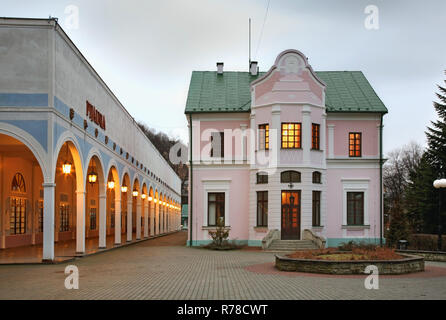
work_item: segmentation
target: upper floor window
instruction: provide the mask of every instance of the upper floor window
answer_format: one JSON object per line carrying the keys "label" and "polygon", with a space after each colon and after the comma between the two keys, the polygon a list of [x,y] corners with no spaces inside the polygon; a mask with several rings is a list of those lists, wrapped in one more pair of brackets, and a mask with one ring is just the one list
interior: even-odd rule
{"label": "upper floor window", "polygon": [[320,184],[321,182],[321,173],[317,171],[314,171],[312,175],[312,182],[315,183]]}
{"label": "upper floor window", "polygon": [[320,125],[318,124],[314,124],[313,122],[312,127],[312,149],[315,150],[320,150]]}
{"label": "upper floor window", "polygon": [[361,157],[362,151],[362,134],[358,132],[350,132],[349,135],[349,157]]}
{"label": "upper floor window", "polygon": [[364,221],[364,192],[347,192],[347,225],[363,225]]}
{"label": "upper floor window", "polygon": [[282,148],[285,149],[294,149],[301,148],[301,142],[302,136],[301,127],[301,123],[282,123],[281,132],[281,140]]}
{"label": "upper floor window", "polygon": [[224,132],[212,132],[211,135],[211,145],[210,156],[213,157],[219,157],[223,158],[224,156]]}
{"label": "upper floor window", "polygon": [[259,150],[269,150],[269,124],[262,124],[260,125],[259,126]]}
{"label": "upper floor window", "polygon": [[296,171],[285,171],[281,173],[281,183],[296,183],[301,182],[301,176],[300,172]]}
{"label": "upper floor window", "polygon": [[259,172],[256,174],[256,178],[257,184],[267,184],[268,182],[268,174],[265,172]]}

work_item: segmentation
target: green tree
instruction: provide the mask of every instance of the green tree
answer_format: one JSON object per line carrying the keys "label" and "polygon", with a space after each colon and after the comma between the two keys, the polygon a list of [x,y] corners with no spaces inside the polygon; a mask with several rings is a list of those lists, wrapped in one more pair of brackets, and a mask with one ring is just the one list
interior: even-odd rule
{"label": "green tree", "polygon": [[[433,104],[438,116],[437,121],[431,121],[431,126],[427,128],[426,134],[428,147],[415,171],[410,173],[410,178],[411,182],[407,190],[408,212],[412,219],[418,222],[418,232],[429,233],[436,233],[439,224],[438,217],[438,210],[439,192],[433,188],[433,181],[441,177],[446,177],[446,88],[438,85],[439,92],[435,94],[439,100],[438,102],[434,101]],[[445,230],[444,221],[441,221],[443,230]]]}

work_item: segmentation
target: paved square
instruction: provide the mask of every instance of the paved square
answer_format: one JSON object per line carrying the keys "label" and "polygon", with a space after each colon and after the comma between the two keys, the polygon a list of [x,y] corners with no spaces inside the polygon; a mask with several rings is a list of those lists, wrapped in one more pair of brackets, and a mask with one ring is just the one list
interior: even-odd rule
{"label": "paved square", "polygon": [[[364,286],[365,276],[345,277],[321,276],[306,276],[276,272],[270,266],[274,261],[274,254],[255,250],[242,250],[221,252],[185,247],[186,232],[181,232],[163,237],[143,242],[130,246],[78,259],[72,262],[54,265],[0,265],[0,299],[213,299],[410,299],[446,299],[446,277],[437,272],[427,273],[423,276],[381,277],[379,283],[379,290],[367,290]],[[67,290],[64,286],[65,276],[64,271],[67,264],[75,264],[80,270],[79,290]],[[426,265],[436,270],[446,270],[446,263],[427,262]]]}

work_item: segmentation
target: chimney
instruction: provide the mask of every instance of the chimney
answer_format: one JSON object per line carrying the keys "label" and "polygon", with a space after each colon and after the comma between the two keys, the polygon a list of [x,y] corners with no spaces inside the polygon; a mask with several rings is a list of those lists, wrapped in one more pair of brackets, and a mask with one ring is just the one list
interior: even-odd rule
{"label": "chimney", "polygon": [[258,62],[256,61],[252,61],[251,60],[250,65],[249,71],[252,76],[257,76],[258,74]]}
{"label": "chimney", "polygon": [[217,74],[221,74],[219,75],[223,74],[223,69],[224,63],[222,62],[217,62]]}

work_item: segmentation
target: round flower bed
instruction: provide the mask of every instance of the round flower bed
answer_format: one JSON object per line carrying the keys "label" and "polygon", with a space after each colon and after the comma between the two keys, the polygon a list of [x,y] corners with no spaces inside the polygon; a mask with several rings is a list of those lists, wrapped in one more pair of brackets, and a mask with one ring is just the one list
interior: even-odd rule
{"label": "round flower bed", "polygon": [[276,268],[283,271],[292,271],[313,273],[336,274],[364,274],[367,266],[372,265],[376,266],[380,274],[401,274],[424,271],[424,258],[411,255],[396,253],[393,249],[376,247],[366,249],[354,248],[350,251],[341,251],[335,248],[300,251],[287,255],[283,256],[276,255]]}

